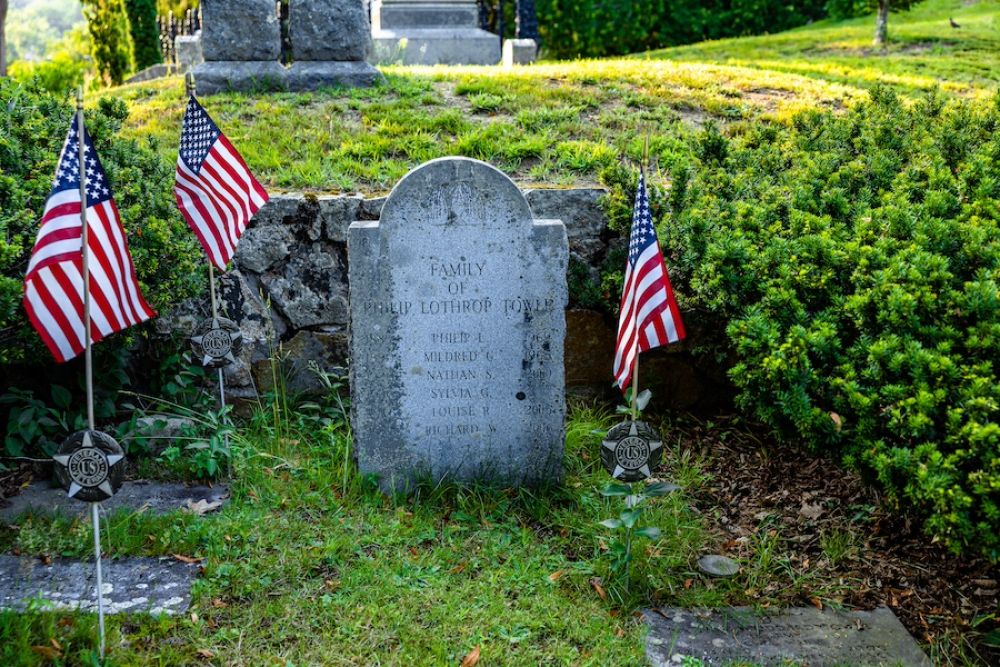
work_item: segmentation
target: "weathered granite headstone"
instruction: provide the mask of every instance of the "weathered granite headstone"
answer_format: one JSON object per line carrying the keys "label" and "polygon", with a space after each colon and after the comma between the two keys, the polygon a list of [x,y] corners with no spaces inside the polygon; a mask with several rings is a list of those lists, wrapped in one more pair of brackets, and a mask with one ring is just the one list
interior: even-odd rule
{"label": "weathered granite headstone", "polygon": [[500,59],[500,40],[498,36],[481,29],[479,25],[479,9],[475,0],[375,0],[372,4],[372,29],[375,62],[386,64],[449,64],[496,65]]}
{"label": "weathered granite headstone", "polygon": [[[45,563],[35,558],[21,557],[0,554],[0,609],[22,610],[32,605],[68,610],[95,611],[97,607],[95,573],[92,563],[67,559],[58,559]],[[168,558],[124,558],[104,561],[113,577],[103,582],[101,594],[108,614],[130,612],[172,615],[184,613],[190,605],[192,585],[198,575],[199,565]]]}
{"label": "weathered granite headstone", "polygon": [[382,79],[381,74],[365,60],[371,44],[370,28],[361,0],[296,0],[289,5],[288,29],[294,60],[292,67],[285,68],[278,60],[281,55],[281,25],[274,0],[204,0],[201,46],[205,62],[194,69],[199,91],[209,94],[226,90],[254,91],[267,90],[305,91],[334,86],[371,86]]}
{"label": "weathered granite headstone", "polygon": [[285,69],[278,61],[281,51],[280,24],[274,0],[204,0],[201,5],[202,15],[201,47],[204,61],[193,70],[200,93],[210,94],[228,90],[279,90],[285,87]]}
{"label": "weathered granite headstone", "polygon": [[203,26],[201,39],[202,55],[208,61],[277,61],[281,52],[280,25],[274,0],[203,0],[202,5]]}
{"label": "weathered granite headstone", "polygon": [[745,661],[768,667],[801,664],[811,667],[839,667],[846,664],[855,667],[930,667],[931,663],[890,609],[881,607],[871,611],[839,612],[806,607],[762,614],[750,608],[725,608],[708,611],[673,608],[645,611],[643,615],[651,628],[646,641],[647,660],[655,667],[671,667],[684,664],[685,658],[695,658],[708,667],[719,667]]}
{"label": "weathered granite headstone", "polygon": [[427,163],[404,176],[386,201],[379,221],[354,222],[349,229],[349,272],[352,335],[351,340],[352,421],[360,470],[378,475],[382,488],[403,489],[417,478],[468,480],[479,479],[496,484],[532,484],[561,477],[565,405],[563,361],[568,251],[566,231],[562,221],[534,219],[525,198],[509,178],[489,164],[465,158],[444,158]]}
{"label": "weathered granite headstone", "polygon": [[287,72],[288,89],[297,91],[312,90],[322,87],[336,86],[370,86],[381,79],[381,74],[365,60],[371,50],[371,31],[369,19],[361,0],[295,0],[289,6],[289,35],[295,60]]}

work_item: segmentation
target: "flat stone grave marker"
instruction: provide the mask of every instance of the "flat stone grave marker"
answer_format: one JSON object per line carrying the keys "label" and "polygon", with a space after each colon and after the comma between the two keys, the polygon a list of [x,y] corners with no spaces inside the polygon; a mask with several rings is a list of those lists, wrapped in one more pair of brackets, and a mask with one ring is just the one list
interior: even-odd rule
{"label": "flat stone grave marker", "polygon": [[[106,613],[141,612],[172,615],[184,613],[188,609],[191,599],[190,588],[198,573],[198,566],[171,559],[141,558],[104,559],[104,582],[102,594],[105,604]],[[97,603],[94,592],[96,575],[93,562],[64,559],[57,559],[47,564],[35,558],[0,555],[0,608],[22,610],[33,604],[41,603],[43,607],[52,610],[96,611]]]}
{"label": "flat stone grave marker", "polygon": [[418,167],[399,182],[384,205],[379,222],[354,222],[349,229],[349,274],[351,313],[352,422],[360,471],[378,475],[383,489],[404,489],[419,477],[513,485],[561,479],[565,409],[564,352],[568,249],[566,231],[562,221],[534,219],[525,197],[508,177],[488,164],[465,158],[442,158]]}
{"label": "flat stone grave marker", "polygon": [[[228,486],[223,484],[212,487],[202,486],[188,486],[178,483],[168,483],[140,480],[125,483],[116,495],[101,504],[104,510],[113,511],[119,508],[139,509],[145,506],[152,512],[163,513],[187,507],[189,503],[207,502],[212,503],[223,502],[229,495]],[[62,487],[53,487],[47,482],[36,480],[19,494],[10,498],[0,500],[0,520],[9,521],[28,511],[46,514],[59,513],[70,516],[89,514],[89,505],[70,499]]]}
{"label": "flat stone grave marker", "polygon": [[931,663],[890,609],[881,607],[871,611],[838,612],[807,607],[787,609],[780,612],[763,614],[749,608],[726,608],[704,611],[670,608],[644,611],[644,617],[651,627],[646,642],[646,655],[653,667],[681,665],[685,657],[700,659],[707,667],[719,666],[742,660],[767,667],[800,663],[809,667],[931,667]]}

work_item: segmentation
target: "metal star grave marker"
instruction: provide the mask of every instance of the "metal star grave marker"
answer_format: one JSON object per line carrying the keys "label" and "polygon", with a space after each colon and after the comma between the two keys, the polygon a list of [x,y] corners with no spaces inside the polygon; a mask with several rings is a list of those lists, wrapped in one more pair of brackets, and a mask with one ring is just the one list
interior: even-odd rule
{"label": "metal star grave marker", "polygon": [[601,452],[602,463],[614,479],[624,482],[635,482],[649,478],[662,457],[662,443],[657,433],[645,422],[629,420],[618,424],[610,429],[606,438],[602,443]]}
{"label": "metal star grave marker", "polygon": [[119,465],[125,458],[122,448],[109,434],[93,430],[83,430],[70,435],[61,445],[59,451],[53,458],[57,465],[55,469],[56,475],[62,485],[67,489],[69,497],[84,502],[97,503],[111,498],[121,487],[124,475],[124,467]]}
{"label": "metal star grave marker", "polygon": [[192,337],[190,341],[196,356],[200,358],[203,366],[210,368],[220,368],[235,362],[242,347],[242,335],[236,323],[224,318],[215,317],[210,320],[206,320],[199,328],[200,333]]}

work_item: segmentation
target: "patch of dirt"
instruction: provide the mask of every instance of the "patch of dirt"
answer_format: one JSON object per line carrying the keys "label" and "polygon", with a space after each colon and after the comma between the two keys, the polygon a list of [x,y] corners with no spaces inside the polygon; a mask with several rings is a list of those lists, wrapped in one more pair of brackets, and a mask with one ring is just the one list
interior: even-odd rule
{"label": "patch of dirt", "polygon": [[762,87],[758,88],[749,89],[741,93],[741,99],[748,102],[761,109],[771,112],[776,110],[780,102],[796,99],[797,94],[792,91],[781,89]]}
{"label": "patch of dirt", "polygon": [[31,482],[36,476],[35,466],[31,464],[16,464],[8,469],[0,472],[0,501],[14,496],[20,494],[21,490]]}
{"label": "patch of dirt", "polygon": [[745,597],[731,602],[747,604],[841,604],[848,608],[871,609],[882,604],[891,608],[915,638],[947,656],[977,652],[986,665],[1000,665],[1000,649],[986,646],[980,641],[985,634],[1000,631],[1000,568],[979,557],[956,557],[925,536],[916,518],[886,507],[876,490],[832,460],[809,454],[795,447],[778,444],[762,429],[751,429],[732,418],[715,418],[713,422],[689,422],[663,431],[680,435],[684,443],[698,443],[711,479],[695,494],[697,505],[713,526],[724,551],[747,562],[755,557],[755,544],[763,534],[778,538],[782,555],[800,579],[797,585],[775,585],[773,590],[745,591]]}

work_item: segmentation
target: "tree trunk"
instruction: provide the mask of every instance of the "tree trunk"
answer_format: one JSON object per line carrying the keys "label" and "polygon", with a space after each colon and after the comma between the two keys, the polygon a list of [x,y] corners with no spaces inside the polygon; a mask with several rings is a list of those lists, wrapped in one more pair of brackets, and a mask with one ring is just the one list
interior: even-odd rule
{"label": "tree trunk", "polygon": [[874,41],[874,46],[885,48],[887,40],[887,25],[888,21],[890,0],[879,0],[879,7],[877,17]]}
{"label": "tree trunk", "polygon": [[7,64],[5,24],[8,7],[8,0],[0,0],[0,76],[7,76]]}

